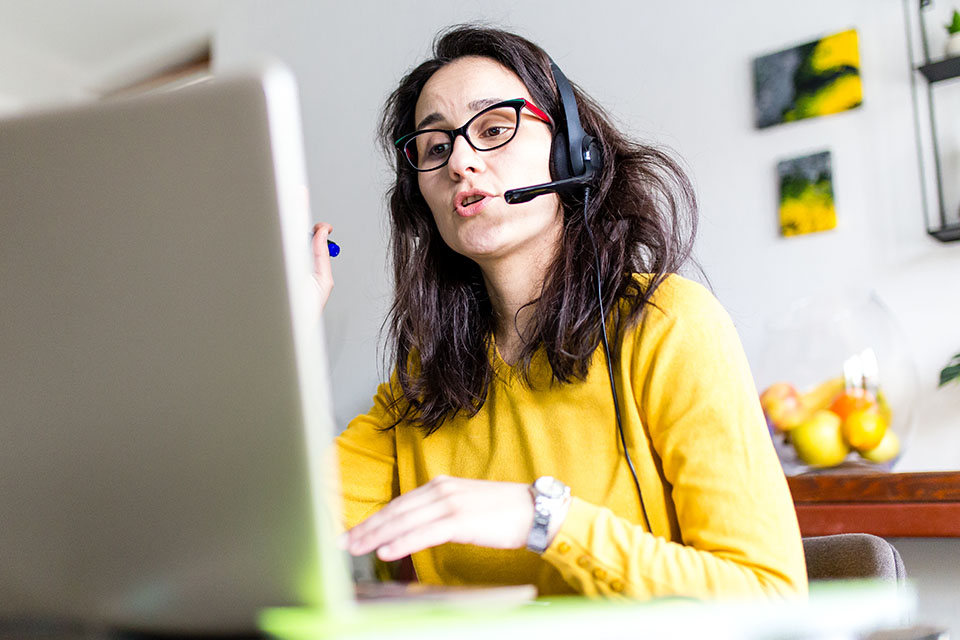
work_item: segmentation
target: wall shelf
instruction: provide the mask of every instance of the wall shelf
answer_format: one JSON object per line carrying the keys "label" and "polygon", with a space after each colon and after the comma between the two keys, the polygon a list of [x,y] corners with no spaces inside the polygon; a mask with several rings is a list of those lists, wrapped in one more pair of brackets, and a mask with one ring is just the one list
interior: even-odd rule
{"label": "wall shelf", "polygon": [[960,57],[952,57],[920,66],[917,70],[921,72],[930,83],[935,83],[960,77]]}
{"label": "wall shelf", "polygon": [[[960,56],[935,61],[931,59],[924,15],[926,9],[932,4],[932,0],[904,0],[905,18],[911,73],[911,90],[914,106],[915,131],[920,168],[924,218],[927,232],[930,236],[942,242],[960,241],[960,210],[954,214],[952,207],[958,203],[950,203],[949,216],[944,194],[944,177],[934,103],[934,87],[941,83],[960,78]],[[915,59],[911,21],[912,6],[917,8],[918,25],[922,47],[922,62],[918,63]],[[932,172],[936,186],[936,205],[931,204],[928,194],[928,170],[926,144],[932,149]],[[921,121],[919,96],[925,92],[928,112],[926,126]],[[919,87],[917,80],[918,74],[923,80],[923,88]]]}
{"label": "wall shelf", "polygon": [[938,229],[928,230],[930,235],[943,242],[951,242],[960,240],[960,224],[956,224],[954,225],[947,225]]}

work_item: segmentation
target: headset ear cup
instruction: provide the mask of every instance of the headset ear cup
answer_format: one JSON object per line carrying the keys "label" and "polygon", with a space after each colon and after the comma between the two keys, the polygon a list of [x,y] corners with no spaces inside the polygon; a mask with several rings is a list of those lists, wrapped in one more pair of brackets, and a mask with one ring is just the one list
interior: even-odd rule
{"label": "headset ear cup", "polygon": [[553,139],[551,148],[550,171],[552,180],[562,180],[572,177],[570,167],[568,147],[566,136],[563,132],[558,132]]}
{"label": "headset ear cup", "polygon": [[603,169],[603,155],[599,144],[596,139],[590,136],[586,136],[585,143],[588,155],[584,155],[584,162],[589,174],[593,174]]}

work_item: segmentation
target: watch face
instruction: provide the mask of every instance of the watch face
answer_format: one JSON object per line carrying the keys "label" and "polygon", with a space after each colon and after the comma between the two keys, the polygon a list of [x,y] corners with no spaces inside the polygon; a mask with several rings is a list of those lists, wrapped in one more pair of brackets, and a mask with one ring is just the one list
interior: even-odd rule
{"label": "watch face", "polygon": [[564,494],[565,485],[558,480],[550,476],[542,476],[535,481],[534,486],[537,492],[549,498],[561,498]]}

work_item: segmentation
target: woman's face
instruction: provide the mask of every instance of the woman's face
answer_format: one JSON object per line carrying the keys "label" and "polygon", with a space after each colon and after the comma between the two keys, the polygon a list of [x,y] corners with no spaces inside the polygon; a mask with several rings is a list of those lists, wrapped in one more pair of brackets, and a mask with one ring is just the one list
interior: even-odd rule
{"label": "woman's face", "polygon": [[[520,257],[542,262],[553,257],[562,232],[562,215],[558,197],[552,193],[522,204],[507,204],[502,195],[509,189],[550,182],[549,161],[552,132],[548,125],[523,108],[516,136],[502,148],[482,152],[474,150],[461,135],[456,138],[448,163],[439,169],[418,174],[419,186],[445,242],[456,252],[472,259],[482,266],[503,258]],[[454,129],[461,126],[487,105],[519,97],[534,102],[519,77],[498,62],[485,57],[462,57],[437,70],[426,83],[416,104],[415,115],[418,130],[424,128]]]}

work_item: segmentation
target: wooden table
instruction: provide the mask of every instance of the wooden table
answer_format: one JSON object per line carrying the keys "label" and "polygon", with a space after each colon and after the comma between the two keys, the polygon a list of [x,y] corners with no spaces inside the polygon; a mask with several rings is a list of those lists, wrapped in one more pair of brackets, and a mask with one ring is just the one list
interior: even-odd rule
{"label": "wooden table", "polygon": [[895,473],[811,474],[789,477],[788,482],[795,504],[802,535],[812,536],[860,532],[886,537],[960,537],[960,472],[927,472],[923,473]]}

